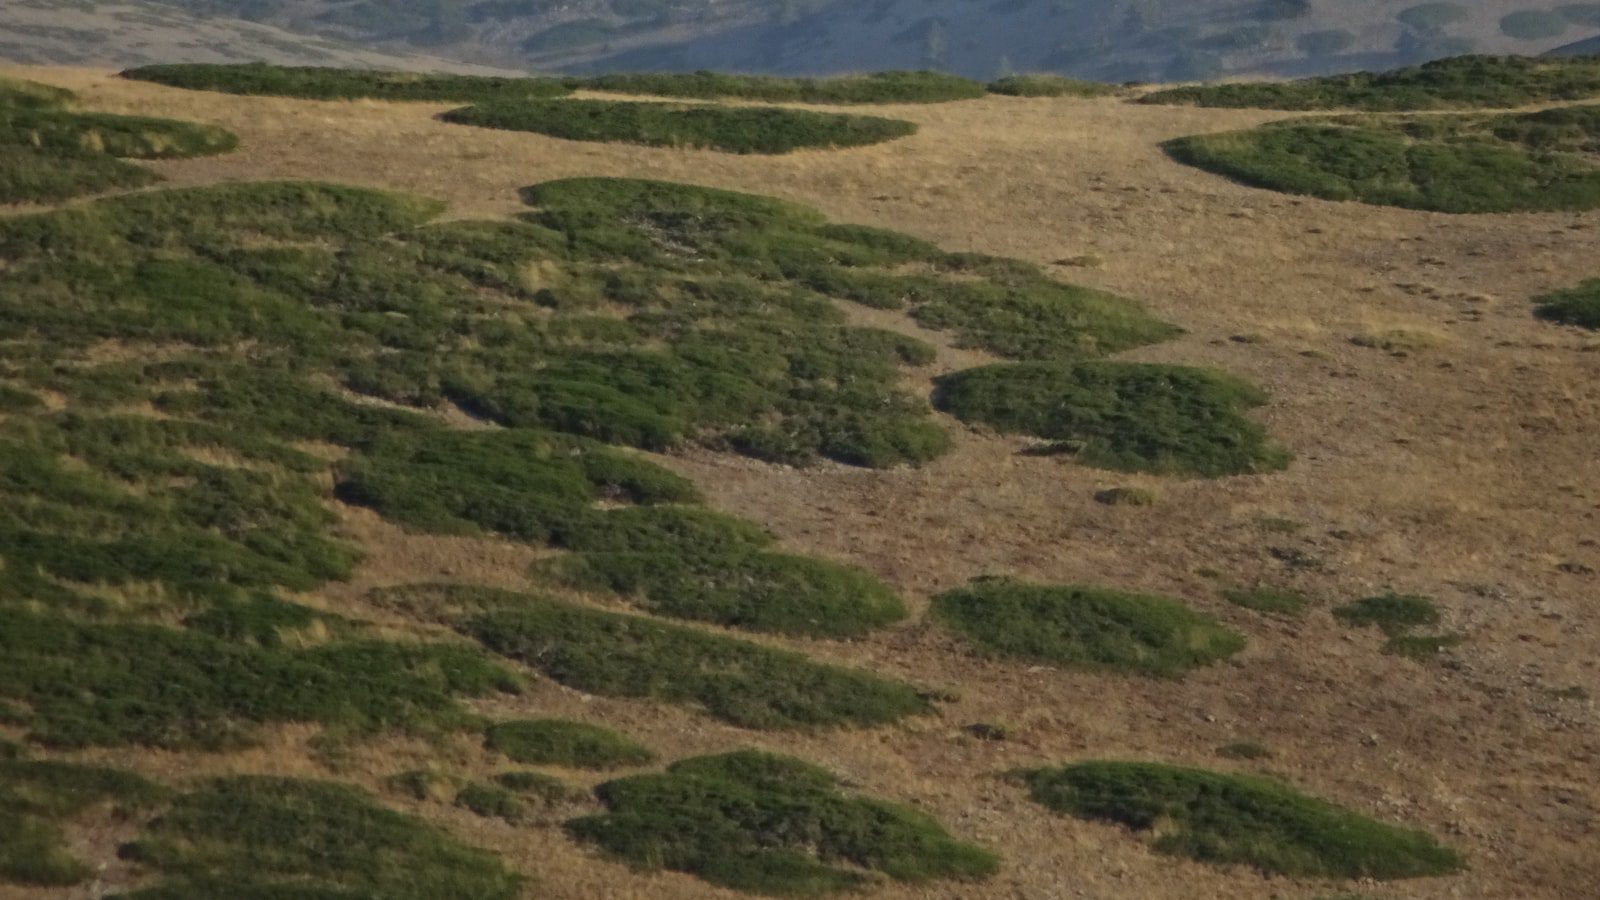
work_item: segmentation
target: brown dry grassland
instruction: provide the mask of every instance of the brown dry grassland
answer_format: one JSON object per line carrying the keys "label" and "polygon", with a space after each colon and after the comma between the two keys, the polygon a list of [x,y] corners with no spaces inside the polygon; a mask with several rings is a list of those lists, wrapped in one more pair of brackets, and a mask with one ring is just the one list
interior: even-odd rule
{"label": "brown dry grassland", "polygon": [[[800,643],[807,651],[955,692],[942,714],[888,729],[809,736],[750,734],[673,707],[582,696],[547,682],[483,708],[503,716],[561,715],[608,723],[669,757],[754,746],[791,752],[829,767],[866,792],[924,806],[958,835],[1003,852],[1003,869],[987,883],[883,888],[877,898],[1310,898],[1352,890],[1372,898],[1594,898],[1600,849],[1600,561],[1600,337],[1536,322],[1529,298],[1600,274],[1600,213],[1456,217],[1300,199],[1237,186],[1165,159],[1157,144],[1180,135],[1250,127],[1276,114],[1130,105],[1118,100],[988,100],[865,110],[918,122],[917,136],[875,147],[764,158],[571,142],[440,123],[438,105],[300,101],[177,91],[85,70],[0,67],[0,72],[78,90],[89,108],[215,122],[240,134],[242,148],[222,157],[155,164],[171,186],[275,178],[323,179],[446,198],[455,217],[499,216],[519,211],[518,187],[570,175],[625,175],[686,181],[801,200],[842,221],[896,228],[949,247],[1053,262],[1092,253],[1103,267],[1055,269],[1061,277],[1138,298],[1189,334],[1134,355],[1143,360],[1222,366],[1271,390],[1263,420],[1298,457],[1284,474],[1189,482],[1118,476],[1018,452],[1021,443],[950,425],[958,443],[949,455],[919,470],[791,469],[698,451],[662,460],[699,483],[717,507],[767,525],[788,549],[858,563],[901,590],[919,611],[930,595],[982,574],[1090,582],[1184,597],[1250,636],[1250,648],[1230,662],[1169,683],[1073,673],[973,658],[920,618],[855,643]],[[995,773],[1086,758],[1144,758],[1230,770],[1264,768],[1314,793],[1379,818],[1428,829],[1468,858],[1463,874],[1387,886],[1303,884],[1161,857],[1117,829],[1052,816]],[[436,804],[423,810],[536,878],[528,894],[552,900],[735,897],[684,875],[637,875],[568,841],[557,828],[515,828]],[[345,510],[346,529],[371,553],[358,579],[304,601],[380,619],[360,598],[373,585],[445,578],[523,587],[530,549],[498,541],[411,537],[362,510]],[[1325,608],[1386,589],[1433,596],[1465,644],[1432,665],[1381,653],[1381,635],[1340,627]],[[145,752],[102,754],[158,775],[218,770],[328,775],[308,753],[305,729],[284,729],[250,752],[201,758]],[[341,777],[374,787],[382,776],[442,756],[471,772],[494,762],[468,739],[442,748],[391,738],[339,762]],[[1219,589],[1258,580],[1295,586],[1320,602],[1302,622],[1274,621],[1226,604]],[[1396,330],[1428,334],[1427,347],[1403,356],[1353,344],[1350,338]],[[1129,483],[1158,490],[1156,507],[1110,507],[1094,503],[1095,490]],[[1257,765],[1218,759],[1214,748],[1241,739],[1267,744],[1275,757]],[[11,892],[10,898],[91,897],[120,882],[116,863],[94,884],[68,892]],[[1011,741],[975,742],[959,726],[982,720],[1012,727]],[[937,340],[942,357],[924,376],[984,361]],[[80,835],[85,847],[109,847],[127,835]],[[896,314],[861,313],[875,323],[914,329]],[[1306,523],[1297,533],[1261,526],[1265,518]],[[1321,567],[1287,566],[1294,552]],[[1577,686],[1591,699],[1554,697]]]}

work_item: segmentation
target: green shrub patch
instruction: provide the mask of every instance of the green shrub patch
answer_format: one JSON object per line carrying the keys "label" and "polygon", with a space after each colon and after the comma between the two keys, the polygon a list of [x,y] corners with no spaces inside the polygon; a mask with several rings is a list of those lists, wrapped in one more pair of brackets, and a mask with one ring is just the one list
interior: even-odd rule
{"label": "green shrub patch", "polygon": [[371,99],[401,101],[449,101],[474,102],[505,98],[546,98],[566,95],[570,90],[557,78],[522,78],[311,67],[296,67],[248,63],[244,64],[179,64],[142,66],[124,71],[122,77],[180,88],[246,95],[262,95],[321,100]]}
{"label": "green shrub patch", "polygon": [[0,77],[0,108],[14,109],[35,108],[56,108],[66,106],[76,101],[76,95],[67,89],[14,78]]}
{"label": "green shrub patch", "polygon": [[1087,81],[1049,74],[1023,74],[1003,77],[989,84],[987,89],[990,93],[1007,96],[1026,97],[1081,97],[1085,98],[1108,96],[1118,92],[1118,86],[1099,82]]}
{"label": "green shrub patch", "polygon": [[945,879],[980,879],[995,872],[999,860],[983,849],[954,839],[933,818],[911,808],[842,793],[836,779],[829,772],[792,758],[751,751],[679,761],[660,774],[634,776],[602,784],[597,791],[607,810],[604,814],[572,820],[566,827],[573,836],[643,869],[666,869],[690,873],[712,883],[753,893],[777,896],[811,896],[864,887],[881,878],[916,884]]}
{"label": "green shrub patch", "polygon": [[764,550],[771,538],[746,522],[688,507],[658,506],[619,509],[586,516],[556,541],[581,552],[536,566],[534,574],[552,577],[579,589],[613,592],[634,599],[642,608],[657,614],[756,630],[823,637],[856,637],[902,619],[907,611],[891,589],[860,570],[822,560]]}
{"label": "green shrub patch", "polygon": [[147,808],[163,799],[163,789],[133,774],[117,770],[49,761],[0,758],[0,818],[0,882],[43,887],[66,887],[87,879],[94,871],[71,854],[60,824],[100,804],[111,804],[114,813],[124,813]]}
{"label": "green shrub patch", "polygon": [[1416,629],[1439,624],[1441,617],[1433,602],[1423,597],[1390,593],[1366,598],[1335,608],[1332,615],[1351,627],[1376,627],[1387,636],[1384,652],[1419,661],[1426,661],[1463,642],[1463,637],[1455,634],[1419,635],[1411,633]]}
{"label": "green shrub patch", "polygon": [[541,804],[561,803],[582,799],[587,796],[587,792],[578,789],[555,777],[535,772],[514,771],[497,774],[493,778],[494,784],[530,802]]}
{"label": "green shrub patch", "polygon": [[519,763],[599,770],[642,765],[652,762],[655,757],[647,748],[609,729],[585,723],[554,719],[543,719],[499,723],[490,727],[486,733],[486,746]]}
{"label": "green shrub patch", "polygon": [[1352,117],[1268,124],[1254,130],[1182,138],[1165,144],[1167,152],[1177,160],[1251,186],[1327,199],[1450,213],[1587,210],[1600,206],[1600,166],[1595,165],[1600,144],[1600,105],[1501,115],[1438,115],[1403,118]]}
{"label": "green shrub patch", "polygon": [[891,71],[822,79],[730,74],[704,71],[689,73],[615,73],[567,81],[569,85],[597,91],[691,99],[730,99],[821,104],[890,103],[931,103],[981,98],[985,91],[978,82],[938,72]]}
{"label": "green shrub patch", "polygon": [[1215,477],[1280,470],[1286,466],[1290,455],[1269,440],[1262,428],[1242,413],[1266,401],[1259,389],[1220,373],[1186,367],[1112,362],[1091,362],[1071,365],[1045,364],[992,365],[956,373],[939,380],[935,404],[963,421],[1060,442],[1083,463],[1101,468],[1198,477]]}
{"label": "green shrub patch", "polygon": [[1366,598],[1333,609],[1334,616],[1349,625],[1357,627],[1375,626],[1391,637],[1401,634],[1410,628],[1438,624],[1440,616],[1434,604],[1426,598],[1412,595],[1399,595],[1390,593]]}
{"label": "green shrub patch", "polygon": [[517,685],[505,671],[468,646],[410,645],[369,639],[334,642],[302,650],[237,645],[199,633],[150,624],[81,622],[0,604],[0,696],[27,703],[32,739],[58,747],[133,744],[175,748],[222,749],[249,742],[257,725],[273,722],[319,723],[344,733],[367,733],[388,728],[430,731],[467,727],[475,720],[454,698],[516,689]]}
{"label": "green shrub patch", "polygon": [[462,108],[445,114],[444,120],[461,124],[536,133],[569,140],[631,143],[652,146],[699,148],[746,154],[781,154],[804,148],[841,148],[874,144],[914,134],[917,126],[909,122],[883,118],[768,107],[736,107],[572,99],[548,101],[502,101]]}
{"label": "green shrub patch", "polygon": [[30,82],[5,79],[0,80],[0,203],[45,203],[97,192],[145,186],[160,180],[154,173],[122,161],[126,159],[165,159],[217,154],[233,149],[238,142],[232,134],[219,128],[170,120],[80,112],[67,108],[76,99],[70,92]]}
{"label": "green shrub patch", "polygon": [[1007,579],[983,579],[933,598],[932,615],[986,652],[996,656],[1065,667],[1168,677],[1224,659],[1243,649],[1244,639],[1207,616],[1169,599],[1089,587],[1036,585]]}
{"label": "green shrub patch", "polygon": [[1024,775],[1034,800],[1058,813],[1121,825],[1151,839],[1155,851],[1215,864],[1245,864],[1268,873],[1307,878],[1394,879],[1448,874],[1461,868],[1461,859],[1425,833],[1386,825],[1298,792],[1273,780],[1147,763],[1089,762],[1060,768],[1035,770]]}
{"label": "green shrub patch", "polygon": [[929,700],[908,685],[856,670],[814,662],[799,654],[635,616],[610,613],[554,600],[475,588],[423,587],[404,589],[410,599],[465,608],[452,617],[456,627],[492,651],[535,669],[560,684],[605,696],[644,698],[699,706],[715,717],[748,728],[771,729],[884,724],[930,710]]}
{"label": "green shrub patch", "polygon": [[1146,95],[1141,102],[1187,104],[1203,106],[1297,110],[1353,109],[1377,112],[1461,108],[1512,108],[1542,103],[1600,98],[1600,60],[1592,57],[1550,58],[1462,56],[1386,72],[1365,72],[1312,78],[1289,82],[1224,84],[1176,88]]}
{"label": "green shrub patch", "polygon": [[1573,288],[1539,297],[1535,315],[1542,319],[1560,324],[1576,326],[1592,330],[1600,330],[1600,279],[1590,279]]}
{"label": "green shrub patch", "polygon": [[448,897],[506,900],[520,896],[522,879],[489,853],[461,844],[441,830],[421,820],[387,810],[356,789],[329,783],[265,777],[237,777],[218,780],[177,800],[138,840],[124,848],[124,855],[164,876],[156,885],[124,896],[124,900],[210,900],[218,897],[334,900],[338,898],[381,897],[396,900],[435,900]]}

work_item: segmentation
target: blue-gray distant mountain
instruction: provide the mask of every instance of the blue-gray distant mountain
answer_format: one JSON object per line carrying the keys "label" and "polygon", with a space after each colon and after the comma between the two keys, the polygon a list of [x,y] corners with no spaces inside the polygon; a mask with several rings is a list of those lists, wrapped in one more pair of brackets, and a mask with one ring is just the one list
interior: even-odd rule
{"label": "blue-gray distant mountain", "polygon": [[[425,53],[474,63],[562,71],[715,69],[794,74],[820,74],[892,68],[933,68],[981,78],[1012,72],[1051,71],[1106,80],[1191,80],[1238,73],[1306,74],[1400,65],[1469,52],[1536,54],[1597,37],[1600,21],[1595,3],[1530,6],[1535,0],[1360,0],[759,0],[143,0],[216,24],[225,19],[268,25],[299,34],[397,53]],[[32,0],[26,8],[82,16],[84,9],[124,9],[127,0]],[[97,36],[79,27],[97,62],[124,51],[113,28]],[[33,38],[10,27],[0,14],[0,57],[13,56]],[[216,57],[217,47],[184,46],[180,40],[170,53]]]}

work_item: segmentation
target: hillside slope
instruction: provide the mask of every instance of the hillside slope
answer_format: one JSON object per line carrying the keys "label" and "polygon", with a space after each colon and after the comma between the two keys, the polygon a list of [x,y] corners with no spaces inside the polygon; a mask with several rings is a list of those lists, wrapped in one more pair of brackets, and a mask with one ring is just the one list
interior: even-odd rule
{"label": "hillside slope", "polygon": [[121,67],[178,60],[190,62],[269,62],[292,65],[313,65],[488,73],[497,71],[495,67],[429,54],[407,45],[386,46],[291,31],[273,24],[223,16],[202,15],[151,0],[119,0],[93,3],[44,1],[0,4],[0,58],[16,63]]}
{"label": "hillside slope", "polygon": [[[238,136],[232,153],[126,163],[165,181],[109,202],[0,208],[0,423],[5,424],[0,534],[0,800],[26,810],[23,863],[58,843],[82,861],[34,888],[0,884],[6,898],[316,896],[740,900],[754,867],[721,866],[714,841],[672,856],[721,878],[660,870],[661,850],[703,827],[814,849],[822,820],[789,819],[820,804],[852,839],[889,832],[948,866],[815,866],[763,844],[736,858],[880,900],[1081,896],[1157,900],[1341,896],[1589,900],[1600,806],[1600,552],[1591,527],[1600,513],[1600,339],[1535,317],[1533,299],[1600,275],[1600,214],[1453,216],[1294,197],[1243,186],[1172,161],[1161,145],[1188,135],[1249,129],[1294,114],[1131,104],[1124,97],[980,100],[860,109],[917,123],[917,133],[891,144],[772,157],[570,141],[443,122],[453,104],[298,100],[179,90],[87,70],[4,66],[0,73],[74,89],[81,110],[205,123]],[[1254,385],[1248,418],[1294,454],[1293,462],[1213,480],[1094,466],[1072,446],[969,426],[923,402],[955,372],[992,369],[1016,351],[992,340],[1018,319],[930,317],[931,298],[986,296],[997,310],[1039,288],[1040,272],[1086,298],[1169,325],[1111,346],[1047,346],[1044,363],[1117,349],[1087,372],[1207,367]],[[947,434],[912,466],[764,463],[745,442],[651,440],[704,419],[720,427],[802,421],[823,450],[859,433],[823,413],[842,397],[872,412],[865,421]],[[1437,837],[1466,868],[1410,867],[1396,886],[1365,880],[1394,870],[1311,865],[1327,847],[1373,831],[1320,803]],[[874,585],[905,602],[837,640],[845,616],[812,616],[752,635],[760,612],[838,583]],[[1061,595],[1089,594],[1115,612],[1125,592],[1145,614],[1100,625],[1117,653],[1072,666],[1068,647],[1039,646]],[[686,603],[731,546],[733,588],[798,558],[836,576],[783,583],[743,618]],[[1272,859],[1280,835],[1228,807],[1228,797],[1336,829],[1301,832],[1293,859]],[[679,377],[692,360],[747,366],[768,385],[799,382],[781,401],[720,378],[694,385]],[[1138,675],[1141,631],[1187,638],[1181,678]],[[592,726],[512,753],[495,735],[545,733],[552,717]],[[1182,417],[1184,395],[1149,396],[1140,423]],[[960,590],[1006,613],[950,623]],[[555,372],[549,360],[580,344],[616,350]],[[600,725],[649,750],[608,761]],[[63,762],[124,770],[64,787]],[[189,882],[219,866],[274,884]],[[797,273],[832,293],[824,304],[775,280]],[[661,540],[637,567],[612,541]],[[723,774],[737,762],[764,773],[765,793]],[[697,499],[705,508],[657,533],[649,525]],[[917,279],[916,304],[868,291]],[[687,649],[679,668],[649,670],[650,654]],[[660,678],[642,686],[605,677],[610,666]],[[660,366],[621,366],[641,339]],[[1026,337],[1055,336],[1048,302]],[[531,434],[518,418],[594,436]],[[707,557],[670,553],[688,538],[711,545]],[[1193,840],[1243,821],[1234,841]],[[851,328],[876,336],[834,353]],[[647,184],[643,177],[760,197]],[[692,815],[656,816],[688,796]]]}

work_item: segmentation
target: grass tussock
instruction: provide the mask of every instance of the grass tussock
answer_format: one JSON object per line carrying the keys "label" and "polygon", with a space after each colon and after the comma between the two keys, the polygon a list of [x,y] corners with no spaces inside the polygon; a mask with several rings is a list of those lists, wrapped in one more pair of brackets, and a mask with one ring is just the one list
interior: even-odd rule
{"label": "grass tussock", "polygon": [[571,86],[605,92],[702,100],[725,99],[823,104],[853,104],[932,103],[981,98],[985,92],[982,84],[936,71],[892,71],[818,79],[733,74],[702,71],[690,73],[616,73],[568,81]]}
{"label": "grass tussock", "polygon": [[1222,175],[1249,186],[1327,199],[1459,214],[1585,210],[1600,206],[1600,106],[1577,106],[1527,113],[1416,116],[1403,118],[1353,117],[1268,124],[1254,130],[1182,138],[1165,144],[1166,151],[1178,161]]}
{"label": "grass tussock", "polygon": [[1059,768],[1034,770],[1023,775],[1034,800],[1059,813],[1087,820],[1118,824],[1149,838],[1155,851],[1214,864],[1247,864],[1267,873],[1296,877],[1386,880],[1447,874],[1461,868],[1461,858],[1425,833],[1385,825],[1266,779],[1148,763],[1120,762],[1088,762]]}
{"label": "grass tussock", "polygon": [[568,140],[641,144],[648,146],[709,149],[740,154],[782,154],[805,148],[833,149],[869,145],[911,135],[917,130],[913,123],[879,117],[835,114],[782,108],[736,107],[570,99],[546,101],[498,101],[446,112],[444,120],[461,124],[534,133]]}
{"label": "grass tussock", "polygon": [[1536,315],[1541,319],[1559,324],[1575,326],[1592,330],[1600,330],[1600,279],[1591,279],[1569,289],[1542,296],[1537,300]]}
{"label": "grass tussock", "polygon": [[829,772],[792,758],[752,750],[679,761],[660,774],[634,776],[602,784],[597,792],[608,811],[567,823],[571,835],[643,869],[666,869],[690,873],[712,883],[752,893],[776,896],[811,896],[868,887],[881,878],[917,884],[940,880],[985,878],[998,868],[998,858],[978,847],[954,839],[933,818],[911,808],[845,794]]}
{"label": "grass tussock", "polygon": [[1207,615],[1201,614],[1174,600],[1091,587],[1038,585],[1005,579],[985,579],[933,598],[932,615],[986,652],[999,657],[1071,668],[1175,678],[1187,671],[1225,659],[1243,649],[1244,639]]}
{"label": "grass tussock", "polygon": [[644,746],[609,729],[585,723],[554,719],[542,719],[499,723],[490,727],[486,733],[485,746],[519,763],[599,770],[642,765],[652,762],[655,756]]}
{"label": "grass tussock", "polygon": [[122,896],[124,900],[209,900],[216,897],[267,898],[323,898],[382,897],[394,900],[436,900],[444,897],[507,900],[520,896],[523,880],[489,853],[462,844],[429,823],[382,808],[361,791],[330,783],[266,777],[236,777],[217,780],[176,800],[123,854],[162,877],[155,885]]}
{"label": "grass tussock", "polygon": [[389,591],[388,602],[427,607],[494,652],[529,667],[563,685],[604,696],[631,697],[699,706],[716,718],[748,728],[769,729],[880,725],[929,711],[929,701],[911,686],[858,670],[815,662],[799,654],[636,616],[612,613],[539,597],[464,586],[419,586]]}
{"label": "grass tussock", "polygon": [[1600,97],[1600,60],[1592,57],[1550,58],[1462,56],[1386,72],[1362,72],[1275,83],[1220,84],[1177,88],[1152,93],[1141,99],[1144,103],[1294,110],[1352,109],[1376,112],[1470,108],[1497,109]]}
{"label": "grass tussock", "polygon": [[1054,441],[1084,464],[1112,470],[1199,477],[1215,477],[1280,470],[1288,464],[1289,454],[1269,440],[1263,428],[1243,414],[1266,401],[1265,395],[1247,383],[1220,373],[1189,367],[1108,362],[1091,362],[1069,365],[1046,363],[990,366],[959,372],[941,379],[934,399],[938,406],[964,421]]}
{"label": "grass tussock", "polygon": [[270,65],[263,63],[239,64],[172,64],[143,66],[123,71],[125,78],[190,90],[322,100],[370,99],[396,101],[479,102],[497,99],[528,99],[564,96],[571,90],[556,78],[525,78]]}

